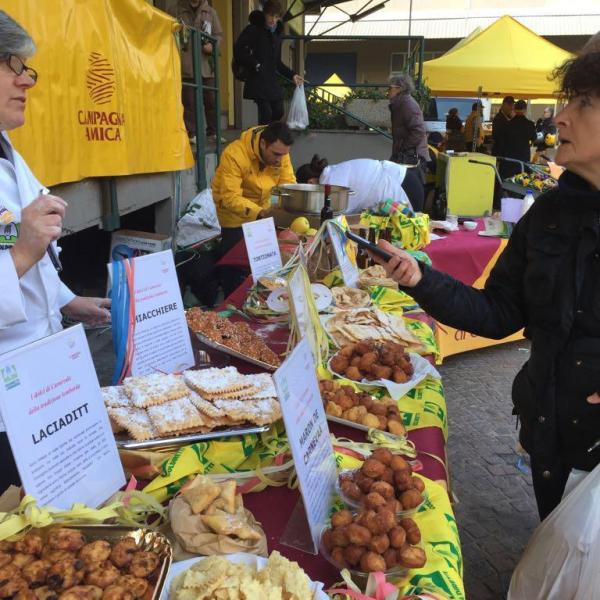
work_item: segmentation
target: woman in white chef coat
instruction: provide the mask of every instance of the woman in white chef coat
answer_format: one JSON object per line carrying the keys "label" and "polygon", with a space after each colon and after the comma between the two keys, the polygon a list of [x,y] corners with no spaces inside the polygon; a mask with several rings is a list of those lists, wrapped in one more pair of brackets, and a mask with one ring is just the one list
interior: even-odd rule
{"label": "woman in white chef coat", "polygon": [[[59,279],[57,272],[47,254],[47,247],[59,238],[67,203],[59,197],[41,194],[45,190],[34,176],[21,156],[12,146],[6,132],[24,125],[27,92],[36,84],[37,73],[25,64],[35,50],[34,42],[24,29],[3,11],[0,11],[0,278],[2,285],[0,308],[0,355],[60,330],[62,315],[88,322],[107,322],[110,318],[110,299],[76,297]],[[2,421],[0,417],[0,494],[10,483],[19,483],[19,479]]]}
{"label": "woman in white chef coat", "polygon": [[388,199],[408,202],[416,213],[423,209],[424,191],[420,173],[414,168],[384,160],[364,159],[357,159],[346,161],[333,165],[329,165],[327,159],[314,155],[310,163],[300,166],[296,172],[297,183],[329,184],[348,187],[355,193],[349,197],[348,207],[345,212],[351,215],[374,207],[379,203]]}

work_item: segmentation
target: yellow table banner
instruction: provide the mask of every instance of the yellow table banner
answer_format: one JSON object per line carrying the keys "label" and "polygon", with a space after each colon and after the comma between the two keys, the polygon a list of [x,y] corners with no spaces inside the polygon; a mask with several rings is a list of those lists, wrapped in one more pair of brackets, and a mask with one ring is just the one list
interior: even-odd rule
{"label": "yellow table banner", "polygon": [[175,36],[178,26],[175,20],[143,0],[50,0],[0,0],[0,7],[21,24],[33,38],[38,48],[37,52],[27,63],[39,72],[38,82],[28,93],[25,125],[10,134],[13,142],[38,178],[46,185],[76,181],[89,177],[182,170],[193,166],[193,159],[183,120],[181,93],[180,59]]}

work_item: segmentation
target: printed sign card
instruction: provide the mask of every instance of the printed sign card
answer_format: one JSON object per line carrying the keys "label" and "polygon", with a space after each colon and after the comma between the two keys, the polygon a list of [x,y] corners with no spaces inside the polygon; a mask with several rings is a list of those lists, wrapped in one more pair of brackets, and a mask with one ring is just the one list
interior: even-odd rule
{"label": "printed sign card", "polygon": [[282,261],[275,228],[274,220],[271,218],[261,219],[251,222],[242,224],[247,253],[254,282],[262,275],[281,269],[282,265]]}
{"label": "printed sign card", "polygon": [[339,216],[332,220],[327,222],[327,229],[331,240],[335,255],[341,270],[344,283],[347,287],[356,287],[358,283],[359,273],[356,258],[357,253],[356,244],[346,237],[345,233],[348,229],[348,224],[345,216]]}

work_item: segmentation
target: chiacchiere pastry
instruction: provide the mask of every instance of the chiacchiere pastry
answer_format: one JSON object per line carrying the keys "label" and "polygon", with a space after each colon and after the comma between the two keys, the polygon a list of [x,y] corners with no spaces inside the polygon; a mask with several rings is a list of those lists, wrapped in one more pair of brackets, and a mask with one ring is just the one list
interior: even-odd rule
{"label": "chiacchiere pastry", "polygon": [[129,407],[124,408],[109,408],[109,415],[116,423],[129,432],[130,435],[137,441],[143,441],[158,437],[158,433],[154,427],[146,410]]}
{"label": "chiacchiere pastry", "polygon": [[192,403],[188,396],[162,404],[148,407],[147,411],[154,428],[158,431],[159,435],[163,436],[183,430],[191,431],[202,427],[206,425],[206,421]]}
{"label": "chiacchiere pastry", "polygon": [[216,397],[224,397],[238,394],[244,391],[244,395],[257,390],[255,386],[251,383],[250,378],[242,375],[233,367],[227,367],[223,369],[211,368],[197,371],[189,370],[183,373],[184,380],[187,385],[206,399]]}
{"label": "chiacchiere pastry", "polygon": [[137,377],[128,378],[124,380],[123,386],[134,407],[141,408],[160,404],[186,396],[190,392],[181,376],[170,374],[155,373],[153,374]]}

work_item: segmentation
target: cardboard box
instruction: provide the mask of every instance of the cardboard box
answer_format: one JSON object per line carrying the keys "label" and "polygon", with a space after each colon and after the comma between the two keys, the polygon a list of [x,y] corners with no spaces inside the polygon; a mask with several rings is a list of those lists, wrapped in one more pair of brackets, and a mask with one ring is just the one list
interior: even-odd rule
{"label": "cardboard box", "polygon": [[130,258],[160,251],[171,249],[172,243],[172,238],[162,234],[143,232],[131,230],[119,230],[112,233],[109,261],[118,260],[126,257]]}

